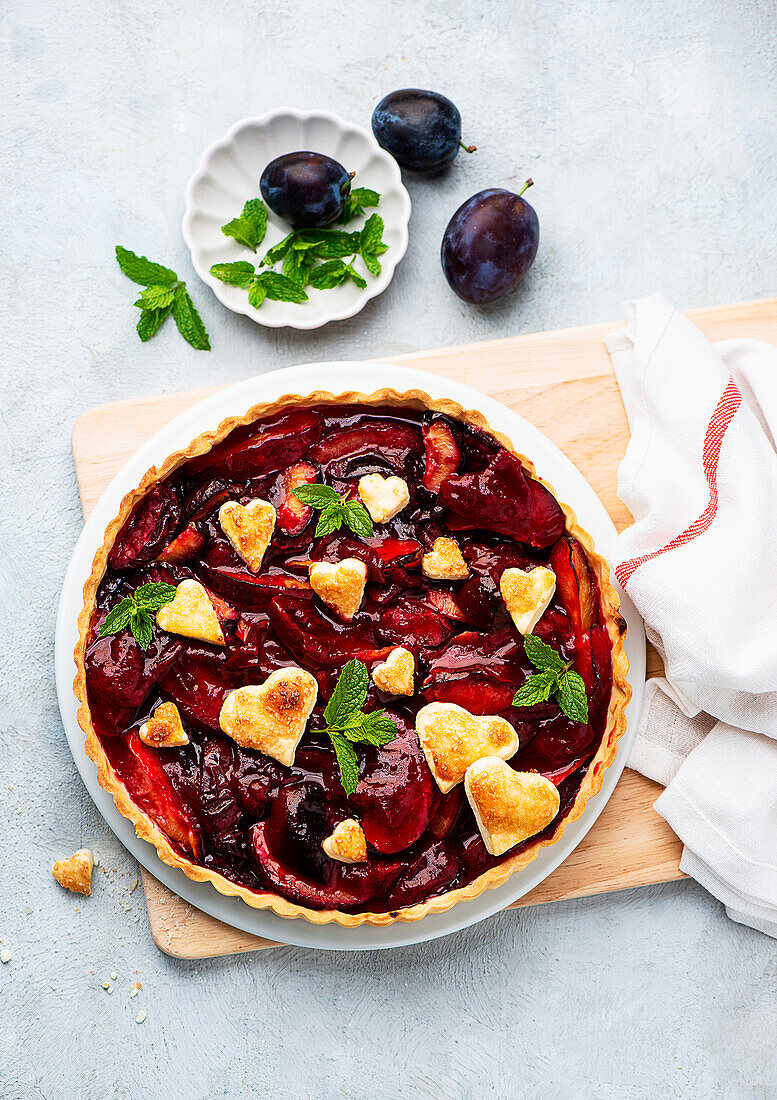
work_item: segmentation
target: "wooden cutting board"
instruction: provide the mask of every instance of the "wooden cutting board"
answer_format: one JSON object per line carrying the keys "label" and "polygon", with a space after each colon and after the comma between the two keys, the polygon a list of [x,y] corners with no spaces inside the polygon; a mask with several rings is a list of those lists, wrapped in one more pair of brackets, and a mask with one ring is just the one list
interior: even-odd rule
{"label": "wooden cutting board", "polygon": [[[417,367],[465,383],[502,401],[537,426],[577,465],[604,503],[619,531],[632,518],[616,494],[616,471],[629,439],[628,424],[602,336],[622,326],[620,321],[425,352],[383,360]],[[662,788],[627,768],[596,824],[569,858],[545,881],[515,905],[525,906],[678,879],[682,844],[651,807]],[[86,517],[114,474],[145,440],[182,411],[215,390],[211,389],[153,397],[103,406],[84,413],[73,427],[73,452],[83,510]],[[276,946],[270,941],[234,929],[190,906],[143,869],[142,874],[153,938],[163,951],[180,958],[201,958]],[[748,336],[777,343],[777,298],[689,312],[690,316],[713,341]],[[365,375],[364,387],[381,385],[381,360],[376,360],[372,379]],[[661,672],[657,653],[648,648],[648,676]]]}

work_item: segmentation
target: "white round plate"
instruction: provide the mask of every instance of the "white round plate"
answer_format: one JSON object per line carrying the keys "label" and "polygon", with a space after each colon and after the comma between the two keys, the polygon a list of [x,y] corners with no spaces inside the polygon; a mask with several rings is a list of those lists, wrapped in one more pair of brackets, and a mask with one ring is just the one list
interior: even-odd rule
{"label": "white round plate", "polygon": [[581,819],[567,826],[560,841],[544,849],[526,869],[517,872],[504,884],[446,912],[408,924],[397,922],[383,929],[366,925],[350,929],[334,924],[316,925],[301,919],[284,919],[269,911],[253,909],[237,898],[224,897],[208,883],[197,883],[160,861],[155,848],[138,838],[132,824],[117,812],[111,797],[98,785],[94,764],[86,757],[73,688],[75,669],[73,653],[78,637],[77,620],[83,601],[83,588],[108,523],[117,513],[123,496],[137,485],[145,472],[206,430],[262,401],[274,401],[288,393],[308,394],[324,385],[332,392],[370,391],[370,375],[380,387],[391,386],[401,391],[419,388],[434,397],[447,397],[484,414],[493,428],[509,436],[518,451],[528,455],[562,500],[569,503],[604,555],[608,557],[616,532],[606,510],[576,467],[537,429],[498,402],[463,385],[411,368],[373,363],[337,362],[304,365],[261,375],[215,393],[178,416],[144,444],[115,477],[94,508],[79,539],[66,576],[59,607],[56,636],[56,678],[63,723],[77,767],[94,802],[119,839],[152,874],[188,902],[236,928],[288,944],[343,951],[395,947],[431,940],[471,925],[499,911],[538,885],[572,852],[592,826],[616,785],[633,741],[642,702],[645,674],[645,638],[641,619],[627,596],[621,593],[621,611],[628,624],[626,643],[633,697],[627,712],[628,724],[613,765],[606,771],[601,791],[590,800]]}
{"label": "white round plate", "polygon": [[[371,133],[324,111],[311,112],[283,109],[236,123],[223,138],[206,149],[198,168],[187,184],[182,229],[196,272],[225,306],[265,326],[310,329],[357,314],[365,304],[385,290],[406,250],[411,203],[395,160],[380,147]],[[384,221],[384,241],[388,249],[380,258],[382,270],[376,279],[367,273],[358,257],[355,265],[368,283],[363,290],[350,280],[331,290],[306,289],[310,299],[300,304],[267,300],[257,310],[248,304],[247,290],[221,282],[209,273],[213,264],[247,259],[258,269],[262,256],[291,231],[291,227],[268,209],[267,235],[255,253],[223,234],[220,227],[239,215],[246,200],[259,196],[259,179],[268,162],[285,153],[306,150],[330,155],[355,175],[351,186],[371,188],[381,195],[378,208],[368,208],[363,216],[349,224],[347,229],[359,229],[369,215],[377,212]]]}

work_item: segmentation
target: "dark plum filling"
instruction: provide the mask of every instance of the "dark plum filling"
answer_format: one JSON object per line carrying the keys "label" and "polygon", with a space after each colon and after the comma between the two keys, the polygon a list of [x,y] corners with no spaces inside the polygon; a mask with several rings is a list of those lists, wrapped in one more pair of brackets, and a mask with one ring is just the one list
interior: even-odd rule
{"label": "dark plum filling", "polygon": [[[413,732],[416,712],[430,701],[454,702],[477,714],[500,714],[516,728],[521,748],[509,763],[518,770],[537,770],[560,787],[561,812],[543,834],[551,837],[574,800],[604,732],[611,689],[611,644],[603,618],[597,581],[578,542],[566,532],[563,512],[551,494],[486,433],[443,417],[409,409],[322,406],[294,409],[234,431],[212,451],[185,464],[137,505],[115,542],[97,597],[86,658],[87,685],[94,728],[111,763],[134,799],[183,855],[248,889],[274,892],[307,907],[391,912],[465,885],[501,860],[488,856],[461,786],[441,797]],[[332,746],[323,730],[322,710],[345,663],[355,657],[372,669],[397,644],[413,650],[417,665],[416,694],[412,698],[383,696],[372,683],[365,708],[385,707],[399,728],[396,740],[382,748],[357,746],[362,779],[350,800],[343,791]],[[586,682],[590,724],[573,723],[553,701],[522,709],[510,706],[514,693],[533,671],[499,593],[499,577],[508,566],[551,565],[557,577],[556,595],[534,632],[568,659]],[[225,697],[234,688],[263,681],[274,669],[291,665],[307,668],[319,682],[320,698],[291,768],[235,744],[219,731],[218,715]],[[227,644],[217,647],[156,631],[145,655],[128,631],[100,640],[96,634],[110,607],[148,580],[175,583],[195,576],[211,594]],[[373,472],[405,478],[411,502],[395,519],[364,539],[344,529],[315,539],[316,514],[292,497],[294,486],[317,479],[354,498],[359,476]],[[279,513],[275,533],[258,576],[236,555],[218,524],[218,508],[228,498],[245,503],[257,495],[272,502]],[[358,557],[369,567],[363,607],[349,624],[342,622],[312,594],[308,581],[309,562]],[[441,535],[455,537],[471,570],[467,581],[452,583],[429,582],[420,571],[421,556]],[[162,700],[177,704],[191,741],[180,749],[151,749],[136,731]],[[347,866],[324,855],[321,841],[347,816],[360,820],[368,843],[368,861]]]}

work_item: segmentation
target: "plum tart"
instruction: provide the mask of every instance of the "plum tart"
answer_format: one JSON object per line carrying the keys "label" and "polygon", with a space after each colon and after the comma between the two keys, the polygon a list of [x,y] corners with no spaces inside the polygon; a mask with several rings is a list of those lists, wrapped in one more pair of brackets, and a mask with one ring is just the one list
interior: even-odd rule
{"label": "plum tart", "polygon": [[258,406],[202,435],[145,476],[108,528],[85,589],[76,657],[79,718],[101,784],[165,862],[250,904],[289,917],[351,925],[417,920],[502,883],[579,818],[615,756],[630,693],[618,598],[592,540],[508,440],[490,430],[482,415],[416,391],[382,390],[371,395],[318,393]]}

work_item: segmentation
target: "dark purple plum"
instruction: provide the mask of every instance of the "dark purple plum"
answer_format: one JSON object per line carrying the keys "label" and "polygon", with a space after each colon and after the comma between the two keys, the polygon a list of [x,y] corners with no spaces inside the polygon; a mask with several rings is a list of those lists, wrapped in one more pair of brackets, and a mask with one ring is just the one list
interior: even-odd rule
{"label": "dark purple plum", "polygon": [[327,226],[342,213],[344,202],[351,189],[351,178],[345,168],[337,161],[323,154],[307,151],[300,151],[281,155],[265,167],[260,180],[261,195],[273,212],[296,228],[313,228]]}
{"label": "dark purple plum", "polygon": [[537,252],[539,240],[539,223],[535,210],[521,195],[532,182],[528,180],[519,194],[497,188],[482,190],[463,203],[452,217],[443,236],[441,254],[442,267],[450,286],[461,299],[474,304],[482,304],[498,299],[513,289],[531,267]]}
{"label": "dark purple plum", "polygon": [[[461,117],[457,107],[446,97],[436,92],[410,88],[393,91],[380,101],[372,114],[372,130],[379,144],[396,159],[401,167],[423,173],[436,173],[451,163],[461,147]],[[476,147],[470,146],[466,150],[473,153]]]}

